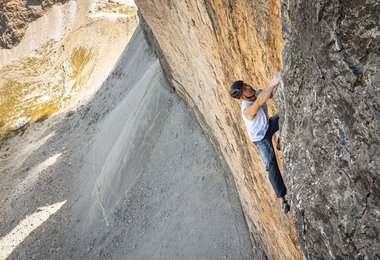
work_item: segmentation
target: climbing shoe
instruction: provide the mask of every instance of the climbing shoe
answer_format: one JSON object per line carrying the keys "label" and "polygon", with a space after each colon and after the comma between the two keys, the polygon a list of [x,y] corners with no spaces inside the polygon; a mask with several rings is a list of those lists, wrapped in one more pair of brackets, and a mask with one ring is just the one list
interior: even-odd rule
{"label": "climbing shoe", "polygon": [[285,200],[283,201],[282,202],[282,206],[281,204],[282,211],[286,214],[289,212],[290,208],[290,207],[287,201]]}
{"label": "climbing shoe", "polygon": [[281,151],[280,138],[279,136],[276,141],[276,148],[277,150]]}

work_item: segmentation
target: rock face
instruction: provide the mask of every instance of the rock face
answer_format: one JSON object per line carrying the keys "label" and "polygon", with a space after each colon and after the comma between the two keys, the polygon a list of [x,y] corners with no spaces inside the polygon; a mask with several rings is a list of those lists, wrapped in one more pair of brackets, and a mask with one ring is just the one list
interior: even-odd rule
{"label": "rock face", "polygon": [[254,146],[250,141],[242,122],[239,102],[232,100],[227,90],[232,82],[238,79],[243,79],[263,89],[273,73],[281,68],[281,53],[283,45],[281,29],[280,8],[280,1],[250,2],[241,0],[228,2],[222,1],[172,1],[168,2],[159,0],[151,1],[140,0],[135,2],[141,12],[145,30],[148,39],[160,58],[167,76],[172,84],[190,107],[194,110],[197,117],[209,136],[211,136],[220,153],[226,160],[233,173],[252,238],[254,250],[257,256],[281,259],[298,259],[302,257],[290,215],[284,216],[280,208],[280,201],[276,199],[262,162]]}
{"label": "rock face", "polygon": [[[194,1],[137,0],[146,39],[159,57],[167,78],[194,112],[206,133],[212,140],[220,156],[224,157],[234,177],[250,232],[255,259],[300,259],[304,256],[308,259],[380,259],[380,202],[379,176],[380,90],[380,43],[379,22],[380,4],[374,0],[359,4],[354,1],[284,1],[275,0],[263,1]],[[61,256],[70,251],[72,258],[124,256],[152,258],[162,246],[156,244],[148,254],[143,246],[136,249],[133,239],[119,243],[131,230],[135,230],[141,246],[154,236],[140,236],[147,226],[149,231],[157,229],[166,237],[167,226],[147,225],[148,217],[126,226],[124,222],[132,201],[139,202],[134,206],[141,209],[156,199],[158,195],[142,196],[138,184],[131,198],[116,209],[108,181],[123,185],[130,182],[127,178],[124,183],[101,172],[85,190],[88,197],[83,197],[83,191],[73,192],[60,183],[67,182],[54,176],[58,171],[52,168],[45,180],[26,175],[30,169],[38,171],[37,158],[45,158],[47,151],[52,151],[62,143],[61,135],[57,135],[51,148],[48,143],[33,156],[23,156],[27,160],[21,167],[25,181],[19,173],[5,169],[2,177],[17,187],[7,186],[6,194],[14,194],[13,190],[28,191],[23,185],[31,179],[37,184],[58,180],[54,186],[35,185],[35,196],[15,196],[2,204],[17,217],[13,219],[7,214],[5,235],[17,223],[40,206],[39,197],[48,205],[69,198],[67,209],[60,217],[60,234],[56,237],[56,224],[53,220],[46,229],[37,230],[13,253],[13,257],[25,256],[30,251],[45,258],[52,255]],[[289,191],[292,212],[286,216],[282,214],[257,151],[250,142],[241,118],[239,102],[231,99],[227,91],[233,80],[242,79],[263,89],[273,73],[284,67],[284,85],[280,87],[275,99],[281,121],[282,158],[284,162],[283,175]],[[45,13],[55,1],[34,0],[22,1],[11,0],[0,2],[0,48],[10,48],[18,44],[29,23]],[[108,87],[117,89],[112,93],[120,98],[126,93],[124,74],[137,75],[137,67],[128,71],[122,62],[111,75],[110,85],[101,91],[92,105],[68,116],[57,132],[66,133],[66,127],[77,127],[72,133],[79,141],[88,138],[85,130],[78,136],[78,125],[87,130],[112,108]],[[201,168],[193,168],[191,175],[178,176],[170,184],[184,184],[181,180],[194,174],[201,183],[201,200],[211,201],[210,196],[218,193],[219,187],[204,189],[202,169],[216,161],[216,156],[209,148],[199,157],[192,156]],[[147,190],[161,190],[157,183],[166,188],[167,184],[161,181],[162,173],[178,172],[172,168],[159,167],[164,159],[157,157],[149,169],[159,170],[155,178],[147,175],[141,184],[148,183]],[[249,243],[239,244],[243,232],[238,231],[233,236],[216,243],[222,249],[235,245],[234,255],[238,258],[251,257],[248,247]],[[180,143],[185,148],[169,158],[179,157],[176,161],[178,168],[184,166],[182,155],[195,151],[196,139],[190,139],[192,127],[184,127],[178,130],[184,136],[189,128],[190,133]],[[159,140],[157,147],[167,155],[178,147],[163,149],[169,141],[177,137],[177,132],[171,132],[173,125],[182,126],[190,120],[181,121],[174,118],[165,130],[166,137]],[[72,215],[72,205],[75,212],[82,213],[84,204],[96,212],[96,218],[85,228],[80,216]],[[162,110],[152,109],[158,114],[157,121],[169,118],[164,99],[145,103],[162,106]],[[111,153],[111,161],[118,162],[126,147],[115,141],[115,152]],[[123,122],[116,113],[104,126],[104,136],[111,132],[110,127]],[[154,211],[147,210],[152,218],[166,219],[165,207]],[[99,241],[97,231],[90,228],[98,225],[98,216],[105,227]],[[229,194],[223,193],[214,205],[228,205]],[[90,205],[86,199],[98,192],[101,196],[98,204]],[[108,155],[106,147],[100,142],[89,155],[96,155],[97,148]],[[86,229],[87,238],[79,251],[75,251],[82,236]],[[189,213],[185,211],[171,214],[180,216],[179,227]],[[234,232],[224,228],[216,230],[215,237]],[[66,188],[65,193],[54,190],[43,194],[46,187]],[[199,216],[220,227],[210,216],[216,212]],[[175,248],[167,248],[169,258],[174,258],[173,252],[184,252]],[[218,166],[214,175],[209,177],[208,185],[222,169]],[[151,134],[146,144],[152,145],[157,139]],[[124,135],[113,135],[124,140],[138,140]],[[11,144],[7,144],[4,153],[7,161]],[[89,160],[85,172],[91,172],[93,161]],[[201,232],[210,233],[200,226],[197,233],[206,240]],[[97,179],[106,184],[101,189],[96,187]],[[184,224],[183,235],[193,234]],[[105,168],[105,173],[111,173],[117,165]],[[274,104],[270,102],[270,115],[276,112]],[[159,98],[154,91],[145,91],[153,98]],[[146,212],[136,210],[136,216],[147,216]],[[40,248],[56,249],[56,253],[46,252]],[[188,252],[201,248],[193,243]],[[66,42],[60,51],[70,51]],[[237,211],[234,205],[226,216]],[[110,251],[102,250],[109,246],[117,248]],[[135,121],[141,123],[140,116],[134,115]],[[73,165],[83,159],[78,155]],[[86,174],[80,184],[88,182]],[[74,43],[79,37],[75,37],[67,43]],[[182,209],[188,210],[187,199]],[[54,241],[44,233],[49,231]],[[145,86],[154,87],[150,80]],[[178,116],[179,109],[170,114]],[[133,85],[140,86],[142,82],[136,81]],[[82,204],[73,205],[80,198]],[[48,74],[37,74],[39,79]],[[168,195],[161,203],[174,196]],[[182,191],[188,184],[177,188]],[[32,243],[39,240],[38,248]],[[118,127],[122,134],[124,125]],[[204,252],[211,252],[205,245]],[[139,93],[144,89],[135,87]],[[125,106],[120,111],[129,111]],[[88,113],[94,118],[85,118]],[[40,142],[39,134],[35,146]],[[124,185],[119,191],[123,194]],[[139,167],[144,163],[135,163]],[[111,225],[114,229],[106,230]]]}
{"label": "rock face", "polygon": [[[308,258],[346,258],[350,256],[373,259],[379,257],[379,163],[379,120],[380,116],[379,91],[380,76],[379,67],[379,1],[368,1],[360,5],[353,1],[282,1],[283,14],[279,15],[280,1],[205,1],[155,1],[137,0],[137,4],[141,12],[147,37],[158,53],[168,78],[190,107],[194,109],[199,120],[228,163],[235,178],[255,248],[270,258],[279,258],[293,259],[302,258],[302,252]],[[282,48],[281,18],[287,45],[284,50],[285,87],[280,88],[275,98],[281,118],[281,124],[285,181],[289,189],[293,218],[302,247],[298,248],[291,217],[283,217],[266,178],[266,174],[256,151],[248,140],[241,118],[238,103],[229,97],[227,90],[233,80],[242,79],[263,88],[269,77],[282,66]]]}
{"label": "rock face", "polygon": [[359,4],[355,1],[305,1],[285,1],[283,25],[286,42],[284,50],[285,86],[277,100],[284,120],[282,124],[283,158],[294,209],[295,221],[305,255],[310,259],[323,258],[343,259],[350,257],[361,259],[380,259],[380,253],[380,212],[379,140],[380,126],[380,38],[379,23],[380,3],[374,0]]}
{"label": "rock face", "polygon": [[0,3],[0,48],[11,48],[17,45],[21,40],[29,24],[40,17],[56,3],[64,3],[69,0],[5,0]]}

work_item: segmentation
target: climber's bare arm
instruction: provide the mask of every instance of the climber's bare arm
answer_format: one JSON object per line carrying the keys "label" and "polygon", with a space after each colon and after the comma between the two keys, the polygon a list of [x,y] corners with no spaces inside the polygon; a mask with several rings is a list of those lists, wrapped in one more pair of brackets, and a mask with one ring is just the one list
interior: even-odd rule
{"label": "climber's bare arm", "polygon": [[243,112],[247,119],[252,121],[259,110],[261,106],[265,104],[268,99],[273,97],[273,92],[275,91],[276,87],[281,80],[281,72],[278,72],[272,79],[268,84],[268,87],[262,91],[260,93],[257,97],[257,98],[253,104],[249,106],[247,106]]}
{"label": "climber's bare arm", "polygon": [[246,107],[244,111],[243,112],[247,119],[252,121],[259,110],[261,106],[265,104],[268,99],[272,97],[272,93],[273,89],[275,86],[270,86],[268,87],[262,91],[260,93],[257,97],[256,101],[251,105]]}

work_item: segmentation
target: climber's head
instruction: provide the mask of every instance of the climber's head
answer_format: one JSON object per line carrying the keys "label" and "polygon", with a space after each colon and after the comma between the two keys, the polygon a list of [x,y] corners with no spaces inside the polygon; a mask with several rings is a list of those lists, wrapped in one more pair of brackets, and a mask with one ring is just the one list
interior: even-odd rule
{"label": "climber's head", "polygon": [[250,100],[255,97],[255,91],[252,86],[249,85],[245,83],[241,80],[237,81],[235,81],[230,87],[230,94],[233,98],[246,100]]}
{"label": "climber's head", "polygon": [[230,87],[229,93],[233,98],[240,99],[243,93],[243,86],[244,82],[241,80],[237,81],[235,81]]}

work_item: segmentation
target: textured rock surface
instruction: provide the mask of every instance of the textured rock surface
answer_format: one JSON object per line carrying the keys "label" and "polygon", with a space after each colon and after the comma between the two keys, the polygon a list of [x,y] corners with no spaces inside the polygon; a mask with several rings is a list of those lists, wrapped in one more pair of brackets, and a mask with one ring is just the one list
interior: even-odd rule
{"label": "textured rock surface", "polygon": [[17,45],[21,40],[30,22],[35,20],[40,17],[56,3],[64,3],[69,0],[5,0],[0,2],[0,48],[10,48]]}
{"label": "textured rock surface", "polygon": [[256,255],[279,259],[300,259],[302,254],[299,248],[290,214],[286,217],[281,213],[279,201],[275,199],[274,193],[267,179],[267,175],[257,151],[249,141],[241,118],[239,102],[231,99],[227,91],[232,81],[242,78],[262,88],[274,72],[281,67],[282,36],[279,1],[193,1],[152,1],[140,0],[136,2],[146,22],[145,29],[150,42],[156,49],[170,81],[191,108],[193,108],[201,124],[214,141],[220,152],[226,159],[235,178],[248,225],[249,225]]}
{"label": "textured rock surface", "polygon": [[[354,257],[360,259],[379,259],[380,237],[379,147],[380,117],[379,91],[380,79],[379,19],[380,5],[377,1],[301,1],[283,1],[283,34],[287,40],[284,52],[285,86],[279,89],[276,99],[281,117],[282,140],[286,182],[289,188],[294,220],[305,256],[309,259],[344,259]],[[247,136],[240,117],[239,103],[229,97],[227,90],[230,83],[239,78],[263,88],[269,77],[282,66],[281,52],[283,48],[279,0],[273,1],[188,1],[139,0],[146,36],[159,55],[170,82],[193,110],[204,128],[226,160],[233,173],[252,238],[255,258],[288,259],[302,259],[291,215],[283,216],[267,179],[265,170],[257,153]],[[19,197],[8,184],[6,192],[14,197],[1,196],[17,218],[6,221],[8,230],[23,217],[37,209],[41,202],[53,203],[52,199],[66,199],[66,195],[72,193],[60,178],[53,178],[58,171],[53,168],[33,186],[33,196]],[[7,48],[15,45],[21,38],[28,22],[42,15],[54,1],[4,1],[0,3],[0,47]],[[94,240],[85,240],[91,257],[125,256],[127,251],[145,256],[147,251],[128,240],[121,248],[118,240],[131,230],[135,230],[137,235],[150,218],[137,220],[138,225],[123,225],[130,201],[125,201],[124,208],[113,213],[115,232],[103,230],[102,240],[97,240],[97,233],[89,234]],[[14,257],[25,256],[29,251],[41,256],[62,256],[65,249],[77,247],[76,240],[64,231],[67,227],[68,215],[60,215],[60,235],[56,236],[57,226],[55,218],[25,240],[14,253]],[[68,122],[61,125],[63,133],[66,127],[77,126],[73,134],[79,140],[88,138],[85,131],[79,137],[77,125],[84,122],[83,128],[91,127],[100,117],[98,107],[102,107],[101,117],[112,108],[105,105],[115,102],[105,98],[110,93],[105,90],[97,96],[97,103],[68,116]],[[25,156],[26,162],[21,169],[24,175],[35,165],[36,158],[44,158],[62,143],[61,135],[54,136],[54,146],[45,145],[32,156]],[[22,190],[22,185],[33,176],[21,180],[22,175],[12,172],[16,175],[0,175]],[[152,190],[162,177],[159,173],[155,178],[146,177],[147,189]],[[150,210],[152,218],[165,219],[166,210],[160,211],[162,215]],[[207,149],[199,159],[211,161],[211,149]],[[152,201],[148,199],[135,206],[142,208]],[[70,254],[80,257],[87,254],[81,250]],[[103,251],[109,245],[122,251]],[[125,91],[124,82],[117,86],[117,91]],[[89,113],[95,117],[84,120],[80,117]],[[133,194],[141,198],[138,184]],[[105,188],[101,194],[107,199],[110,194]],[[120,71],[115,71],[110,77],[121,77]],[[143,246],[147,237],[139,236],[139,241]],[[157,252],[159,247],[152,247],[149,256]],[[208,196],[217,193],[201,188]],[[6,158],[9,154],[10,144],[3,153]],[[40,246],[57,252],[40,251]],[[177,166],[183,166],[180,152]],[[175,257],[175,251],[168,250],[168,256]],[[9,174],[8,165],[4,163],[4,172]],[[160,231],[165,235],[165,226],[159,226]],[[80,151],[73,162],[79,163]],[[67,167],[67,161],[60,161],[62,167]],[[183,212],[175,215],[183,217],[189,214]],[[158,226],[149,224],[150,232]],[[41,183],[54,181],[56,186]],[[167,173],[170,169],[163,167],[160,171]],[[177,133],[173,133],[167,140],[175,138]],[[224,241],[217,245],[225,249]],[[188,128],[181,128],[180,132],[185,133]],[[70,175],[61,176],[72,181]],[[199,173],[199,168],[194,168],[194,174]],[[185,149],[196,150],[184,144]],[[137,216],[146,214],[137,210]],[[233,237],[230,242],[238,246]],[[47,193],[37,193],[45,188]],[[50,240],[45,232],[55,238]],[[119,92],[112,92],[121,99]],[[192,233],[184,228],[184,234]],[[65,193],[56,191],[65,188]],[[157,196],[149,193],[152,199]],[[130,230],[124,231],[119,226]],[[155,164],[151,168],[157,170]],[[184,201],[184,209],[188,208]]]}
{"label": "textured rock surface", "polygon": [[[289,188],[295,221],[306,258],[379,258],[379,230],[380,226],[379,205],[379,120],[380,116],[379,91],[380,76],[379,45],[379,1],[368,1],[360,3],[353,1],[310,1],[282,1],[284,32],[287,42],[284,52],[285,62],[285,87],[281,87],[276,99],[281,116],[286,182]],[[273,193],[267,183],[260,160],[245,134],[241,122],[237,104],[229,98],[226,90],[232,81],[240,78],[263,87],[270,74],[281,66],[282,35],[279,31],[278,1],[257,1],[250,3],[243,1],[209,1],[202,3],[195,1],[172,2],[139,0],[137,3],[146,22],[146,31],[151,43],[156,49],[173,85],[194,110],[203,126],[214,140],[231,168],[234,175],[254,242],[271,258],[296,258],[301,256],[292,233],[291,221],[280,217],[279,211],[271,197]]]}
{"label": "textured rock surface", "polygon": [[304,1],[285,1],[283,28],[286,41],[284,52],[285,86],[278,100],[284,120],[282,125],[283,158],[290,190],[298,233],[306,256],[311,259],[323,258],[344,259],[351,257],[362,259],[380,259],[380,191],[379,187],[380,181],[379,137],[380,129],[380,5],[379,1]]}

